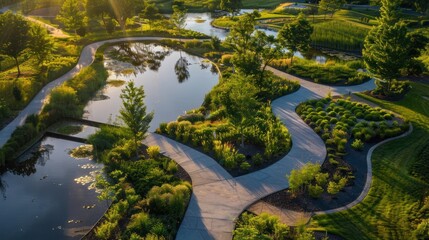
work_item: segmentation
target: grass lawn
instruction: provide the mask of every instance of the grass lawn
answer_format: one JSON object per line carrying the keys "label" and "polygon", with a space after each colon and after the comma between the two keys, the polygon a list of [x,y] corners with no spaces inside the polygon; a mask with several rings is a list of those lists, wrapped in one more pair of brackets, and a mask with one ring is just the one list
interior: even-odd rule
{"label": "grass lawn", "polygon": [[371,189],[367,197],[359,204],[352,209],[335,214],[316,216],[311,223],[312,226],[320,227],[348,239],[412,239],[413,231],[423,218],[428,218],[429,213],[423,207],[424,198],[428,196],[429,183],[421,181],[410,174],[409,170],[416,161],[418,155],[429,142],[429,101],[423,97],[429,97],[429,85],[413,83],[411,92],[402,100],[397,102],[388,102],[361,95],[360,96],[378,104],[383,108],[399,113],[412,122],[414,127],[413,133],[407,137],[383,145],[375,150],[372,160],[373,166],[373,180]]}

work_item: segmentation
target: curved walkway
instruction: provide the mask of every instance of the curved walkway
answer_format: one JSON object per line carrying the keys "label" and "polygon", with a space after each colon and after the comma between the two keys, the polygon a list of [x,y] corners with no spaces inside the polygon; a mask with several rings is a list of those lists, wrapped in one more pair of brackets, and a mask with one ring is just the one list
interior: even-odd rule
{"label": "curved walkway", "polygon": [[[320,163],[325,159],[326,149],[322,140],[295,112],[296,105],[304,101],[325,97],[330,91],[332,95],[344,94],[369,90],[375,87],[373,81],[357,86],[345,87],[332,87],[320,85],[298,78],[274,69],[268,68],[277,75],[300,82],[301,87],[297,92],[280,98],[272,102],[272,110],[288,128],[292,138],[293,145],[287,156],[270,166],[257,172],[234,178],[212,158],[191,148],[167,138],[156,134],[150,134],[143,142],[148,145],[159,145],[164,153],[182,166],[191,176],[193,183],[193,191],[190,203],[177,235],[177,239],[231,239],[235,219],[250,205],[261,198],[278,191],[288,188],[288,182],[285,177],[292,170],[300,167],[308,162]],[[77,65],[66,74],[45,86],[18,116],[14,121],[0,131],[0,146],[3,146],[14,130],[23,123],[27,116],[40,111],[49,92],[55,87],[76,75],[82,68],[88,66],[93,62],[97,48],[104,44],[127,41],[156,40],[163,39],[156,37],[131,37],[126,38],[107,40],[91,44],[85,47],[82,52]]]}
{"label": "curved walkway", "polygon": [[206,155],[165,137],[152,133],[144,142],[149,145],[159,145],[164,153],[178,162],[191,176],[193,183],[193,194],[186,213],[177,235],[177,239],[231,239],[235,219],[250,205],[261,198],[278,191],[288,188],[288,182],[285,176],[289,174],[291,170],[298,168],[308,162],[322,163],[326,156],[326,150],[323,140],[295,113],[295,108],[299,103],[312,99],[323,98],[330,92],[334,95],[365,91],[375,87],[373,81],[357,86],[347,87],[332,87],[320,85],[298,78],[269,67],[276,75],[300,82],[301,88],[296,92],[273,101],[272,110],[288,128],[292,138],[293,145],[287,156],[270,166],[259,171],[235,178],[230,175],[214,160]]}

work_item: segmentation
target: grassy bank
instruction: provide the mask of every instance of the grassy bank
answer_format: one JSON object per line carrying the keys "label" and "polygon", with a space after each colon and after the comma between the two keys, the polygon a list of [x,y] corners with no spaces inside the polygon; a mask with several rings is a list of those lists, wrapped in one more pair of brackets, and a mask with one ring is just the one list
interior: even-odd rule
{"label": "grassy bank", "polygon": [[44,107],[39,115],[33,115],[28,117],[25,124],[16,129],[9,140],[0,151],[0,166],[2,166],[13,163],[17,153],[27,146],[31,141],[44,131],[47,127],[64,117],[79,117],[83,114],[83,110],[86,104],[95,93],[104,85],[107,78],[107,72],[104,68],[102,54],[105,48],[101,47],[97,52],[95,62],[90,66],[84,69],[75,77],[61,85],[53,89],[49,97],[49,101]]}
{"label": "grassy bank", "polygon": [[[367,197],[362,202],[352,209],[338,213],[329,215],[316,216],[312,222],[314,226],[323,228],[347,239],[415,239],[415,230],[422,220],[429,218],[428,203],[428,191],[429,183],[422,180],[418,177],[419,174],[411,173],[415,164],[419,164],[420,153],[423,149],[428,147],[429,139],[429,101],[423,97],[428,97],[429,86],[418,83],[413,83],[413,88],[403,100],[396,102],[388,102],[361,95],[363,97],[378,104],[383,108],[399,113],[412,122],[414,127],[413,133],[407,137],[383,145],[375,150],[372,158],[373,170],[373,180],[371,189]],[[428,174],[424,172],[419,175]]]}

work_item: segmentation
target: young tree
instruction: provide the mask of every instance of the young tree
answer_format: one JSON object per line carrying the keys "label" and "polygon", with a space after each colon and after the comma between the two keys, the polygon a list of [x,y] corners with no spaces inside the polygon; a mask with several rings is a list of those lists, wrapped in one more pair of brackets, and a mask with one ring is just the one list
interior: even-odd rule
{"label": "young tree", "polygon": [[43,28],[38,25],[33,25],[30,30],[30,41],[29,48],[33,56],[35,56],[39,65],[43,65],[44,62],[49,58],[54,47],[54,45],[49,36],[46,29]]}
{"label": "young tree", "polygon": [[309,184],[315,179],[316,175],[320,173],[320,165],[316,163],[315,164],[311,163],[307,163],[300,169],[295,170],[297,169],[292,170],[289,176],[285,176],[288,178],[289,182],[289,187],[292,192],[296,192],[300,190],[304,191],[308,185]]}
{"label": "young tree", "polygon": [[121,97],[123,105],[120,111],[120,115],[119,117],[124,123],[132,134],[133,136],[134,144],[137,157],[138,155],[138,151],[139,141],[143,140],[149,128],[149,124],[153,118],[154,113],[152,112],[146,115],[146,107],[144,101],[145,96],[143,87],[136,87],[133,81],[130,81],[127,85],[122,91]]}
{"label": "young tree", "polygon": [[232,27],[228,36],[225,41],[228,46],[234,50],[233,56],[231,60],[233,64],[237,71],[245,75],[256,75],[260,73],[260,69],[262,62],[259,55],[256,51],[255,43],[257,39],[255,38],[254,34],[256,22],[256,18],[261,15],[257,12],[243,15],[236,24]]}
{"label": "young tree", "polygon": [[109,12],[110,16],[118,22],[122,30],[125,31],[125,28],[127,20],[135,14],[135,1],[133,0],[107,0],[110,4],[110,10]]}
{"label": "young tree", "polygon": [[260,75],[257,81],[257,85],[260,87],[269,87],[264,85],[263,79],[265,71],[267,66],[274,60],[280,58],[282,55],[282,47],[279,41],[273,36],[269,36],[264,33],[266,32],[258,31],[257,29],[254,36],[256,40],[255,43],[255,54],[259,54],[262,64],[262,68],[260,72]]}
{"label": "young tree", "polygon": [[311,35],[313,31],[313,27],[310,24],[305,18],[302,12],[294,21],[290,23],[286,23],[279,32],[279,38],[281,43],[284,47],[288,48],[292,55],[291,58],[291,66],[293,63],[293,58],[294,54],[298,51],[305,52],[310,48],[311,40]]}
{"label": "young tree", "polygon": [[22,16],[14,14],[8,10],[5,14],[0,14],[0,54],[6,55],[11,57],[15,59],[16,64],[18,72],[18,77],[21,75],[18,58],[21,53],[27,48],[30,38],[29,31],[30,27],[28,23]]}
{"label": "young tree", "polygon": [[85,13],[83,10],[83,5],[81,1],[77,0],[65,0],[57,17],[58,20],[63,23],[66,28],[66,29],[71,30],[76,34],[77,30],[83,28],[85,24]]}
{"label": "young tree", "polygon": [[244,147],[244,132],[245,128],[253,123],[255,114],[258,108],[258,102],[256,99],[257,89],[248,78],[237,74],[233,74],[227,81],[223,86],[222,93],[220,97],[220,101],[225,108],[228,116],[232,123],[236,128],[238,132],[241,136],[241,146]]}
{"label": "young tree", "polygon": [[221,0],[220,5],[220,9],[228,12],[232,14],[233,15],[239,11],[242,7],[242,1],[240,0]]}
{"label": "young tree", "polygon": [[157,20],[162,19],[162,15],[159,12],[159,10],[154,3],[148,3],[143,9],[140,14],[140,17],[144,19],[147,19],[149,23],[149,27],[152,28],[152,23]]}
{"label": "young tree", "polygon": [[179,31],[180,32],[186,25],[187,10],[176,5],[174,5],[173,8],[173,13],[171,17],[171,20],[172,22]]}
{"label": "young tree", "polygon": [[[382,0],[381,15],[378,21],[378,25],[373,27],[369,32],[365,39],[363,52],[362,52],[365,64],[369,72],[370,72],[377,78],[381,80],[385,93],[390,92],[391,81],[400,75],[400,69],[407,65],[411,58],[410,55],[408,45],[410,40],[407,36],[407,29],[404,23],[398,20],[397,15],[398,2],[395,0]],[[383,83],[384,80],[387,83]]]}
{"label": "young tree", "polygon": [[99,18],[102,20],[103,24],[104,27],[107,28],[106,17],[110,15],[110,11],[111,9],[109,5],[108,0],[86,0],[86,2],[85,7],[87,16],[91,18]]}

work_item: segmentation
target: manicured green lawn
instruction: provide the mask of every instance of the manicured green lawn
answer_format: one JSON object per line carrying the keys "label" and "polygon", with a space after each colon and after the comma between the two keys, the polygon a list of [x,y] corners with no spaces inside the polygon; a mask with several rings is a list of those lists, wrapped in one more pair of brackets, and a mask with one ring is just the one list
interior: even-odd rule
{"label": "manicured green lawn", "polygon": [[421,218],[428,218],[429,213],[422,209],[422,202],[428,193],[429,184],[409,175],[409,169],[416,160],[418,153],[429,143],[429,101],[423,97],[429,97],[429,85],[414,83],[411,92],[402,100],[398,102],[388,102],[360,95],[378,104],[382,107],[401,114],[412,122],[414,127],[413,133],[407,137],[383,145],[375,150],[372,160],[373,164],[373,180],[371,189],[367,197],[362,202],[352,209],[335,214],[316,216],[312,222],[312,226],[324,228],[330,232],[338,234],[348,239],[413,239],[413,232]]}

